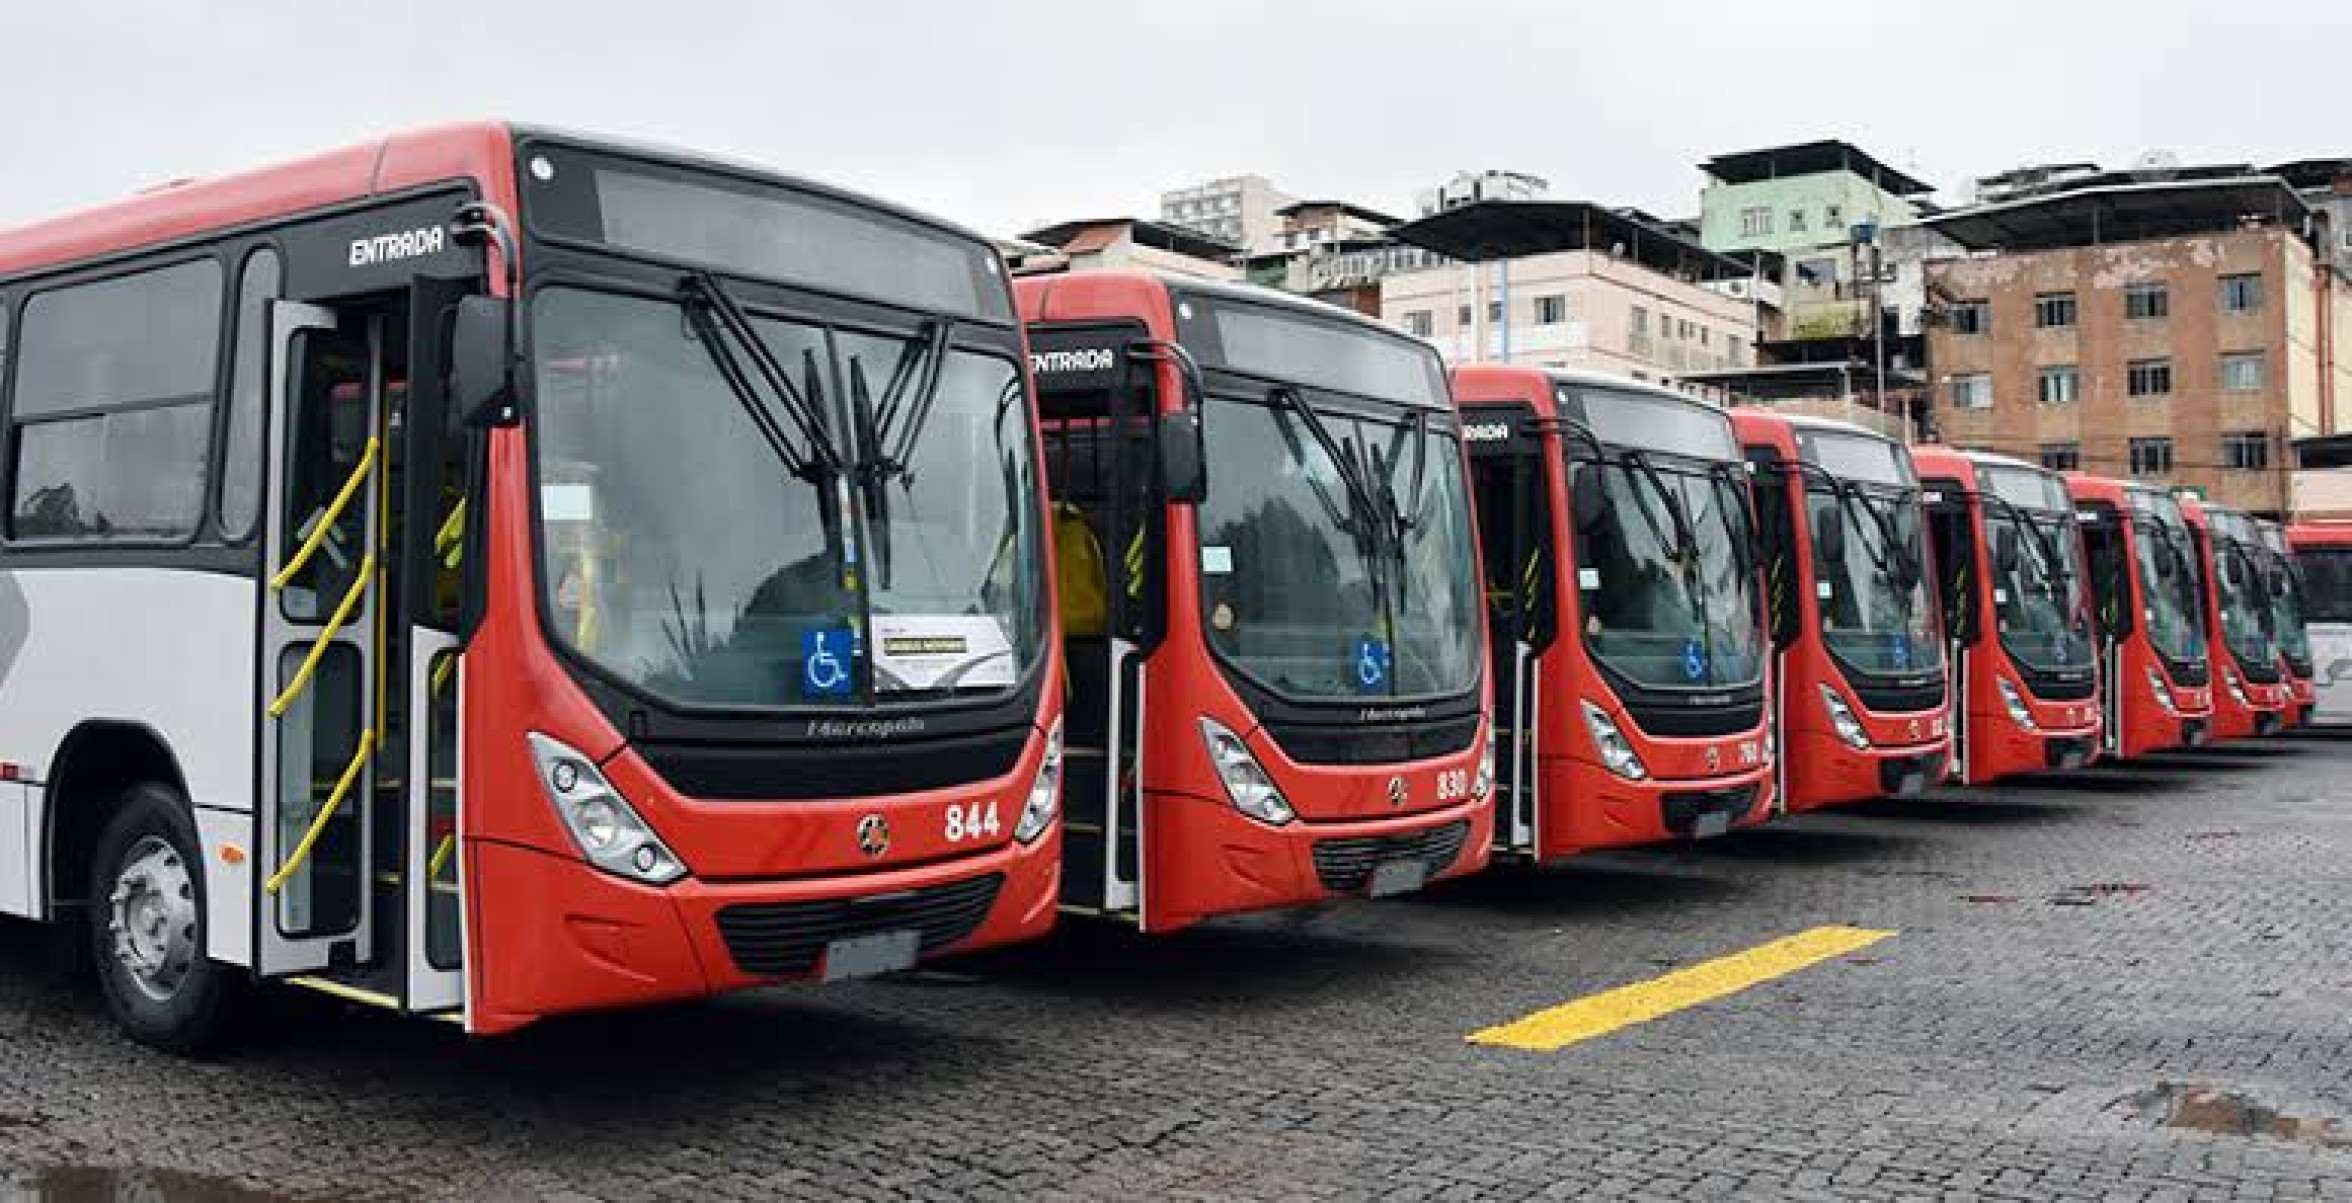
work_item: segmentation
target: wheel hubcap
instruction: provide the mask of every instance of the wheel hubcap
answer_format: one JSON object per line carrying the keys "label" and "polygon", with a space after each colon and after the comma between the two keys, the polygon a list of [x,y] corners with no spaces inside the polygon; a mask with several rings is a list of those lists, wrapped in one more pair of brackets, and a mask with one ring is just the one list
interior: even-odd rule
{"label": "wheel hubcap", "polygon": [[110,893],[109,924],[115,956],[136,988],[157,1001],[168,1001],[182,984],[197,953],[197,911],[192,880],[182,856],[166,841],[153,835],[141,838],[125,856]]}

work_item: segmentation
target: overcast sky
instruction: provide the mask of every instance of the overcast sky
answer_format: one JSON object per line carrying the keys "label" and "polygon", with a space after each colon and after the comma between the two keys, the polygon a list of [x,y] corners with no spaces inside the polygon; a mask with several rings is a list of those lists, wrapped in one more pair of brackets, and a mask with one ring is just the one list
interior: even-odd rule
{"label": "overcast sky", "polygon": [[1958,197],[1966,179],[2029,161],[2090,158],[2117,165],[2158,147],[2192,161],[2352,155],[2352,86],[2342,66],[2352,4],[2218,5],[2169,0],[2105,3],[1714,2],[1201,0],[919,4],[892,0],[707,4],[685,0],[396,5],[0,1],[9,119],[0,125],[0,225],[110,198],[175,177],[214,174],[440,119],[498,116],[636,136],[737,155],[922,207],[996,234],[1043,220],[1154,211],[1162,187],[1254,170],[1286,190],[1409,211],[1413,193],[1463,168],[1505,167],[1549,177],[1555,196],[1640,206],[1668,216],[1696,212],[1697,161],[1715,152],[1842,136]]}

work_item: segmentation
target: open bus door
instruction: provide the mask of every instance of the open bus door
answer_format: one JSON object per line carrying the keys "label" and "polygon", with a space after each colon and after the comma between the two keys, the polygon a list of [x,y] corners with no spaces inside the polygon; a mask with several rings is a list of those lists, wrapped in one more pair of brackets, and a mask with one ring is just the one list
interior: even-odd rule
{"label": "open bus door", "polygon": [[458,623],[466,440],[446,411],[440,373],[449,312],[472,282],[418,279],[405,296],[377,295],[346,307],[278,302],[270,304],[271,360],[265,544],[270,572],[262,591],[259,742],[264,785],[259,794],[255,970],[264,977],[290,977],[357,1001],[410,1011],[451,1011],[463,1004],[463,938],[458,895]]}
{"label": "open bus door", "polygon": [[1950,681],[1947,694],[1954,750],[1947,779],[1963,783],[1969,780],[1971,649],[1978,639],[1981,625],[1975,582],[1978,565],[1976,530],[1967,492],[1960,481],[1946,477],[1922,478],[1922,500],[1926,508],[1948,649]]}
{"label": "open bus door", "polygon": [[1495,845],[1498,851],[1533,856],[1540,850],[1538,733],[1540,713],[1538,658],[1551,642],[1554,630],[1551,481],[1543,429],[1531,407],[1523,405],[1465,407],[1462,414],[1464,438],[1470,453],[1472,489],[1485,577],[1483,584],[1490,628],[1490,679],[1497,683],[1494,740],[1499,753]]}
{"label": "open bus door", "polygon": [[[2126,546],[2123,518],[2116,506],[2099,499],[2076,499],[2075,506],[2083,537],[2096,626],[2093,647],[2099,681],[2102,712],[2101,748],[2104,755],[2120,759],[2123,755],[2125,681],[2124,674],[2124,643],[2136,630],[2137,608],[2134,601],[2130,549]],[[2144,530],[2135,537],[2148,537]]]}
{"label": "open bus door", "polygon": [[1071,911],[1129,918],[1148,928],[1144,854],[1151,843],[1142,780],[1146,663],[1165,631],[1163,569],[1165,540],[1159,378],[1182,351],[1148,339],[1142,322],[1117,321],[1031,327],[1030,336],[1049,481],[1068,688],[1065,727],[1063,906]]}

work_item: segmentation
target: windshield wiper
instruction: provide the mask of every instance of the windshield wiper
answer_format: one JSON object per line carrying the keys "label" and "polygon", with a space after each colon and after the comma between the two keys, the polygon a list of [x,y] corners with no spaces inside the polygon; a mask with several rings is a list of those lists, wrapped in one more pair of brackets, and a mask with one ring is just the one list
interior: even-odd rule
{"label": "windshield wiper", "polygon": [[[842,474],[846,465],[827,432],[820,410],[795,386],[737,301],[712,274],[700,273],[687,277],[680,287],[686,313],[706,351],[761,433],[796,476],[813,481]],[[747,350],[753,366],[775,396],[809,450],[805,455],[794,449],[725,342],[730,336]]]}
{"label": "windshield wiper", "polygon": [[[1285,386],[1278,386],[1268,391],[1268,400],[1279,404],[1297,416],[1310,435],[1334,465],[1351,500],[1352,512],[1337,517],[1342,530],[1361,539],[1380,540],[1377,529],[1366,527],[1363,520],[1378,521],[1385,511],[1365,478],[1363,465],[1340,444],[1323,423],[1321,418],[1296,390]],[[1327,508],[1337,512],[1326,495]],[[1317,492],[1324,491],[1316,484]]]}
{"label": "windshield wiper", "polygon": [[[1695,532],[1676,492],[1667,486],[1662,477],[1644,452],[1633,448],[1619,451],[1619,464],[1630,480],[1647,483],[1663,503],[1672,528],[1669,555],[1679,562],[1690,559],[1696,548]],[[1639,487],[1634,490],[1634,498],[1653,534],[1663,547],[1669,540],[1665,524],[1658,523],[1654,511],[1643,499]]]}

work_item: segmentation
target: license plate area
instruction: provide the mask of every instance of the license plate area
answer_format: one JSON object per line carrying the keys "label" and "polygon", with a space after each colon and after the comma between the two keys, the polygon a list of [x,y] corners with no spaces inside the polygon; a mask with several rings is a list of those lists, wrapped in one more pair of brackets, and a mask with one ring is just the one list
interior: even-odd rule
{"label": "license plate area", "polygon": [[1367,886],[1367,896],[1375,898],[1386,897],[1418,891],[1426,884],[1428,873],[1426,863],[1418,859],[1388,861],[1375,866]]}
{"label": "license plate area", "polygon": [[920,932],[908,929],[887,931],[833,940],[826,945],[821,976],[824,982],[833,982],[882,975],[912,968],[920,951]]}
{"label": "license plate area", "polygon": [[1924,773],[1919,770],[1904,771],[1897,779],[1891,796],[1898,798],[1907,798],[1916,797],[1924,791],[1925,783]]}
{"label": "license plate area", "polygon": [[1724,835],[1730,828],[1734,816],[1728,811],[1714,811],[1700,814],[1694,821],[1691,833],[1692,839],[1705,839]]}

